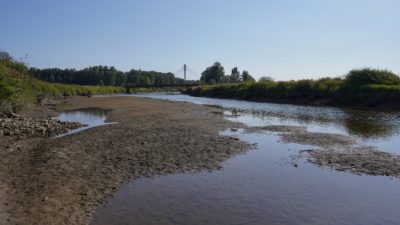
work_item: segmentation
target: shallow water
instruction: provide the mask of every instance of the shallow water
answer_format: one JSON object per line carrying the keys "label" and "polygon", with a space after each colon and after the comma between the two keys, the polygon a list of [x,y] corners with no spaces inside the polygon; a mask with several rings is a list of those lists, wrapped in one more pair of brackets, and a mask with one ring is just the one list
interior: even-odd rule
{"label": "shallow water", "polygon": [[[257,143],[257,148],[223,162],[223,169],[215,171],[190,174],[178,174],[139,179],[125,186],[97,210],[91,225],[134,224],[263,224],[400,224],[400,179],[387,177],[355,175],[350,173],[333,171],[329,169],[316,167],[301,160],[295,167],[290,157],[300,150],[315,147],[295,144],[283,144],[276,133],[267,132],[259,134],[247,133],[242,130],[235,132],[229,131],[221,132],[225,135],[232,135],[250,143]],[[227,108],[226,113],[227,119],[245,123],[252,126],[272,125],[304,125],[311,131],[336,133],[354,136],[362,143],[374,145],[385,151],[400,153],[399,145],[400,115],[396,112],[387,112],[343,109],[330,107],[312,107],[216,99],[198,98],[181,95],[148,94],[139,96],[220,106]]]}
{"label": "shallow water", "polygon": [[57,119],[61,121],[74,122],[78,122],[82,124],[85,124],[86,126],[77,129],[71,130],[67,133],[56,136],[57,138],[61,137],[82,131],[88,129],[95,127],[110,124],[112,123],[106,123],[106,120],[109,114],[110,114],[110,110],[103,109],[99,108],[81,108],[83,109],[78,109],[65,111],[60,113],[58,116],[52,118]]}

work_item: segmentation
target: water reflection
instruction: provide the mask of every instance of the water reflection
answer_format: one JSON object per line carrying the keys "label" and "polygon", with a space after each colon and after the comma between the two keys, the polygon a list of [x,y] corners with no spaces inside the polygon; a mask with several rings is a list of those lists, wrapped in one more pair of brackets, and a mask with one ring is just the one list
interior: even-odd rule
{"label": "water reflection", "polygon": [[78,129],[72,130],[67,133],[59,135],[56,137],[61,137],[74,133],[78,132],[94,127],[109,124],[113,124],[111,123],[107,123],[105,122],[107,118],[111,112],[111,110],[94,107],[92,108],[84,108],[66,111],[62,112],[56,117],[53,118],[61,121],[76,122],[78,122],[86,125],[83,127]]}
{"label": "water reflection", "polygon": [[[245,224],[259,225],[270,224],[371,224],[398,224],[400,217],[397,210],[400,206],[400,198],[397,193],[400,187],[400,182],[383,177],[358,176],[347,173],[339,173],[321,169],[302,162],[296,167],[286,161],[293,153],[307,147],[294,144],[283,144],[278,142],[278,137],[274,135],[258,134],[246,134],[241,131],[234,133],[242,139],[252,143],[258,142],[257,150],[251,151],[246,154],[230,159],[223,164],[223,170],[190,174],[179,174],[157,177],[153,179],[146,178],[138,180],[124,187],[103,205],[99,207],[91,224],[96,225],[114,225],[121,224],[132,225],[136,224],[149,225],[161,224],[165,225],[208,224],[212,225]],[[226,130],[225,134],[233,135]]]}
{"label": "water reflection", "polygon": [[185,101],[199,104],[220,106],[230,110],[233,114],[237,115],[248,116],[258,118],[263,121],[269,121],[269,123],[277,123],[285,125],[303,125],[307,126],[318,131],[335,131],[340,133],[353,135],[365,139],[389,138],[398,135],[400,131],[400,112],[371,110],[330,107],[321,107],[283,104],[253,102],[225,99],[214,99],[198,97],[193,97],[185,95],[170,95],[159,93],[151,93],[149,94],[137,94],[136,96],[170,100],[175,101]]}
{"label": "water reflection", "polygon": [[388,112],[371,111],[351,110],[344,110],[346,116],[343,121],[343,124],[349,134],[356,135],[365,139],[385,137],[394,136],[399,134],[399,130],[400,126],[399,122],[400,120],[398,113]]}
{"label": "water reflection", "polygon": [[[257,149],[224,162],[222,170],[192,174],[178,174],[159,177],[141,179],[127,185],[105,204],[99,207],[91,224],[95,225],[132,224],[164,224],[168,225],[189,224],[359,224],[398,224],[400,220],[398,210],[400,206],[400,180],[385,177],[359,176],[350,173],[338,172],[324,169],[299,161],[296,167],[289,163],[291,156],[296,155],[299,150],[315,148],[314,146],[281,143],[275,133],[245,133],[242,129],[231,133],[228,129],[223,135],[234,135],[250,143],[257,143]],[[145,94],[140,96],[220,106],[226,108],[227,119],[244,123],[250,126],[279,125],[303,125],[310,131],[336,133],[358,137],[363,144],[372,144],[383,150],[399,153],[400,140],[399,136],[400,118],[398,112],[367,111],[355,109],[345,109],[329,107],[312,107],[249,102],[233,100],[198,98],[182,95]]]}

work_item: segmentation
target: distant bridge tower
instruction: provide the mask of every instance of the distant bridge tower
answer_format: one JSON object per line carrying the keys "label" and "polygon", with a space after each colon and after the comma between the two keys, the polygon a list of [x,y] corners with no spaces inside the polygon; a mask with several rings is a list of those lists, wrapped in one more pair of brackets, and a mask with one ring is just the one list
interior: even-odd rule
{"label": "distant bridge tower", "polygon": [[187,67],[185,63],[184,66],[184,80],[186,81]]}
{"label": "distant bridge tower", "polygon": [[185,81],[191,81],[198,80],[200,76],[195,72],[186,64],[185,64],[181,67],[174,73],[175,77],[182,79]]}

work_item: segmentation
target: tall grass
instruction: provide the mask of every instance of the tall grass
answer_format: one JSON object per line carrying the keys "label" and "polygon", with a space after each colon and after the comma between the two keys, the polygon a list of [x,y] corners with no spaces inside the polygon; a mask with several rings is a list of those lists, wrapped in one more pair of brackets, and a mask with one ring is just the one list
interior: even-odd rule
{"label": "tall grass", "polygon": [[27,74],[27,69],[24,64],[10,60],[0,60],[0,105],[11,104],[14,110],[19,110],[29,103],[36,101],[38,98],[47,97],[52,97],[76,95],[89,95],[96,94],[119,93],[124,91],[123,87],[90,86],[69,85],[49,83],[38,80]]}

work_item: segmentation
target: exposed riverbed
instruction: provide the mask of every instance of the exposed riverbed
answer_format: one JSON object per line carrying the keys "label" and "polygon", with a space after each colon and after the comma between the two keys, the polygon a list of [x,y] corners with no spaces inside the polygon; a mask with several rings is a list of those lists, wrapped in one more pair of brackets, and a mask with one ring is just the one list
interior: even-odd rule
{"label": "exposed riverbed", "polygon": [[[183,101],[206,105],[213,105],[218,109],[222,108],[225,118],[232,121],[243,123],[250,128],[232,127],[221,134],[237,138],[250,144],[256,144],[254,149],[223,162],[222,169],[196,173],[159,176],[152,178],[141,178],[125,186],[96,211],[92,225],[127,224],[355,224],[398,224],[400,217],[398,210],[400,206],[400,180],[388,174],[373,174],[361,170],[344,169],[338,170],[334,166],[340,166],[340,162],[347,159],[331,151],[350,150],[363,156],[367,163],[383,157],[396,157],[400,152],[399,145],[400,113],[357,109],[344,109],[328,107],[313,107],[250,102],[233,100],[198,98],[181,95],[159,94],[143,94],[135,96],[163,99],[171,101]],[[330,160],[334,165],[319,163],[319,160]],[[378,152],[379,157],[373,158],[369,155]],[[317,154],[319,150],[333,154]]]}
{"label": "exposed riverbed", "polygon": [[[131,96],[75,97],[68,98],[51,107],[60,112],[57,119],[87,125],[84,131],[78,129],[59,138],[14,136],[2,136],[0,140],[0,224],[30,224],[34,225],[59,224],[77,225],[90,223],[94,225],[133,224],[333,224],[398,224],[400,203],[399,160],[399,113],[379,111],[255,103],[232,100],[197,98],[182,95],[160,94],[148,94]],[[25,113],[41,120],[48,120],[48,116],[58,114],[45,104]]]}
{"label": "exposed riverbed", "polygon": [[[0,207],[0,224],[14,224],[49,225],[62,224],[75,225],[88,224],[97,206],[119,189],[121,185],[139,178],[170,174],[192,173],[220,169],[223,161],[249,150],[251,146],[235,138],[219,135],[218,131],[228,129],[239,124],[222,119],[222,110],[186,103],[177,103],[139,98],[125,97],[91,98],[83,97],[71,97],[61,101],[55,108],[60,112],[59,119],[83,122],[93,128],[58,138],[38,137],[27,138],[20,136],[5,136],[0,138]],[[40,105],[23,114],[27,116],[33,115],[37,118],[48,118],[48,111]],[[96,115],[88,108],[98,108],[112,110],[106,121],[119,122],[111,125],[92,127],[96,124],[103,124],[106,116],[101,112]]]}

